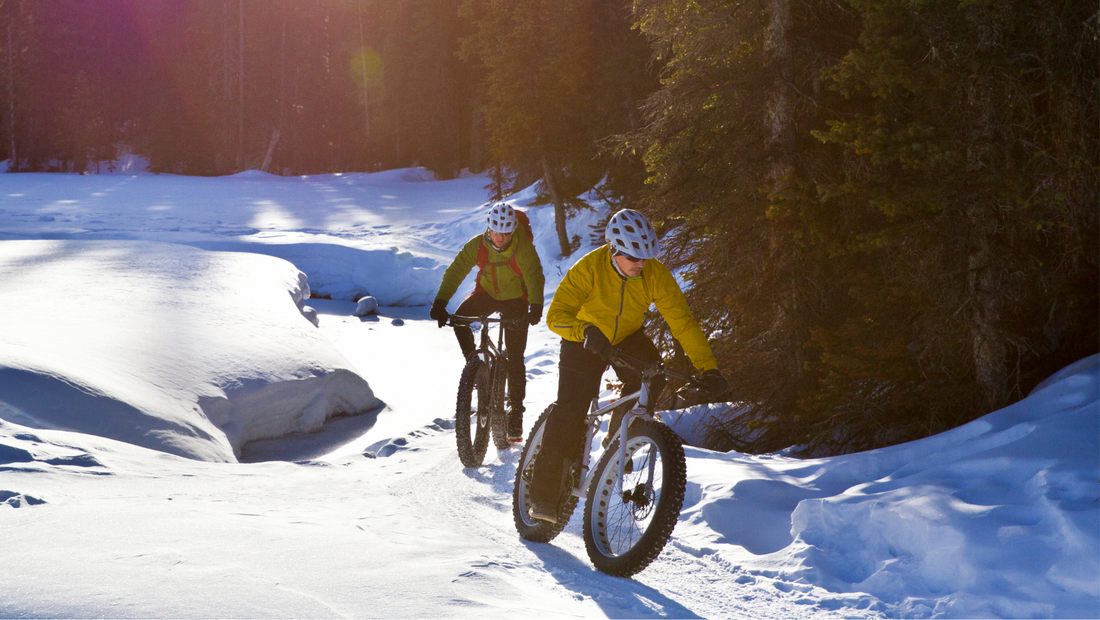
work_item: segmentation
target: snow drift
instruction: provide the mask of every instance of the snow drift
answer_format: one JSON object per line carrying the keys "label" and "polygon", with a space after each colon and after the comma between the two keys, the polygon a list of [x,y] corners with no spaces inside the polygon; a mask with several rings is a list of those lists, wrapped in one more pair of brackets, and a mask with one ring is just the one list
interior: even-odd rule
{"label": "snow drift", "polygon": [[836,593],[868,593],[891,606],[891,615],[910,617],[1096,617],[1100,570],[1100,511],[1097,496],[1100,425],[1100,356],[1093,356],[1068,367],[1039,386],[1029,397],[951,431],[902,445],[827,459],[797,460],[774,456],[721,455],[689,447],[689,491],[676,537],[695,541],[699,553],[720,553],[732,563],[776,567],[792,582],[812,583]]}
{"label": "snow drift", "polygon": [[[175,244],[113,241],[11,241],[0,244],[0,272],[7,274],[0,295],[0,389],[0,418],[28,427],[80,431],[200,460],[234,461],[245,442],[318,429],[331,415],[363,413],[380,405],[367,383],[301,313],[309,293],[305,275],[288,262],[253,254],[210,252]],[[273,328],[282,337],[270,338]]]}

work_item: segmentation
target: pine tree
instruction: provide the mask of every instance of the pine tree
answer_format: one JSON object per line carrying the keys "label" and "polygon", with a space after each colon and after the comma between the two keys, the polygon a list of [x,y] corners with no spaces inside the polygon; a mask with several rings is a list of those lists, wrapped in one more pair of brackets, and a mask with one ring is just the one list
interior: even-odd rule
{"label": "pine tree", "polygon": [[[646,125],[627,142],[644,153],[649,176],[646,209],[665,234],[663,260],[684,270],[693,311],[701,321],[737,398],[750,404],[751,413],[729,423],[761,429],[758,450],[778,449],[804,440],[809,428],[799,417],[799,400],[813,388],[815,378],[808,372],[810,332],[828,313],[837,295],[830,252],[837,215],[821,206],[813,179],[835,160],[835,150],[815,143],[809,132],[824,125],[829,93],[816,93],[814,76],[844,49],[844,33],[853,31],[850,17],[828,3],[789,4],[764,0],[747,2],[638,0],[635,4],[640,27],[651,39],[659,60],[665,63],[661,89],[646,102]],[[746,428],[715,428],[715,434],[744,435]]]}
{"label": "pine tree", "polygon": [[557,233],[562,256],[573,251],[565,229],[566,209],[572,197],[589,188],[614,169],[610,160],[601,156],[600,141],[628,129],[637,120],[636,103],[653,85],[645,60],[645,46],[629,29],[629,15],[605,0],[570,0],[562,3],[543,0],[465,0],[462,13],[474,26],[474,33],[462,43],[464,57],[479,64],[485,76],[480,94],[494,158],[504,164],[521,186],[541,179],[543,191],[555,205]]}
{"label": "pine tree", "polygon": [[[817,443],[827,450],[866,448],[940,432],[1020,398],[1038,381],[1061,366],[1097,350],[1097,66],[1081,59],[1097,58],[1095,11],[1074,2],[973,2],[960,5],[888,0],[851,1],[863,20],[861,42],[825,76],[851,103],[821,138],[848,148],[846,176],[828,189],[840,207],[854,214],[845,251],[852,259],[844,273],[855,309],[837,329],[816,332],[822,381],[819,392],[804,402],[818,426]],[[837,417],[846,421],[838,433]]]}

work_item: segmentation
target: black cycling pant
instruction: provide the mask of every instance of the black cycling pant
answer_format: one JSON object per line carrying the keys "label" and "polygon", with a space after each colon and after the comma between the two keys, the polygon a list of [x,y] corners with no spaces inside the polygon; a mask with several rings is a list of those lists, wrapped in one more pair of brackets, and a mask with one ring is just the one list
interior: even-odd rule
{"label": "black cycling pant", "polygon": [[[560,487],[572,464],[580,459],[585,449],[587,413],[592,400],[599,395],[600,381],[609,363],[585,349],[582,343],[562,339],[559,361],[559,384],[556,404],[546,423],[540,451],[536,459],[530,491],[532,502],[557,502],[564,490]],[[615,346],[626,355],[648,362],[660,361],[659,350],[640,328]],[[623,386],[621,394],[627,395],[641,388],[641,376],[629,368],[611,364]],[[655,399],[659,392],[659,386],[652,386],[651,398]],[[625,411],[616,413],[620,419]]]}
{"label": "black cycling pant", "polygon": [[[525,353],[528,325],[525,321],[520,328],[506,328],[504,334],[505,345],[508,355],[507,365],[509,401],[513,410],[521,409],[526,391]],[[504,319],[526,319],[529,309],[529,303],[521,298],[506,300],[496,300],[483,291],[476,291],[461,303],[454,314],[461,316],[473,317],[484,316],[499,311]],[[454,330],[465,360],[477,347],[471,328],[465,325],[455,325]]]}

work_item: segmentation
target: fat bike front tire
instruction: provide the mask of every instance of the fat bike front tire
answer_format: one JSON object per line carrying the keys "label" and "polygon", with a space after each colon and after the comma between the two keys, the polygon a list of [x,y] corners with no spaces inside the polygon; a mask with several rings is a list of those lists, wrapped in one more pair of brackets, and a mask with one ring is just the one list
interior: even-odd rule
{"label": "fat bike front tire", "polygon": [[557,536],[566,526],[579,500],[572,492],[572,483],[567,491],[568,495],[559,511],[559,522],[554,524],[532,518],[529,513],[530,503],[530,485],[536,459],[541,448],[543,432],[547,420],[556,405],[552,403],[540,416],[533,427],[523,448],[515,477],[513,495],[513,517],[516,528],[521,537],[532,542],[547,543]]}
{"label": "fat bike front tire", "polygon": [[493,443],[497,450],[507,450],[513,445],[508,436],[507,428],[508,426],[507,413],[505,409],[505,397],[507,381],[506,360],[502,356],[493,364],[492,375],[492,397],[491,427]]}
{"label": "fat bike front tire", "polygon": [[599,462],[587,496],[583,529],[586,550],[597,570],[614,576],[629,577],[643,570],[658,556],[670,537],[679,517],[683,502],[686,484],[686,464],[682,443],[672,430],[660,423],[637,419],[629,427],[626,443],[626,463],[621,487],[619,483],[619,441],[613,441]]}
{"label": "fat bike front tire", "polygon": [[478,467],[482,465],[486,451],[490,432],[488,419],[491,411],[492,388],[490,384],[489,369],[481,360],[475,357],[468,361],[462,372],[457,397],[455,421],[455,432],[458,455],[464,467]]}

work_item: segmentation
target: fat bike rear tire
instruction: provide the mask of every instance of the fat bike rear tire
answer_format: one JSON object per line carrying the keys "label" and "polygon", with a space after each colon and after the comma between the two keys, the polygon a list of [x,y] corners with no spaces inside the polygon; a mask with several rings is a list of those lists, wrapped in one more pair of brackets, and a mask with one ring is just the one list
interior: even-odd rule
{"label": "fat bike rear tire", "polygon": [[482,465],[486,451],[490,433],[489,418],[491,411],[492,388],[490,384],[489,367],[476,357],[468,361],[462,372],[457,397],[455,421],[455,432],[458,455],[464,467],[478,467]]}
{"label": "fat bike rear tire", "polygon": [[521,537],[532,542],[546,543],[552,540],[564,529],[572,515],[579,499],[571,493],[573,484],[569,484],[568,494],[559,511],[559,522],[554,524],[532,518],[529,513],[530,501],[529,490],[535,461],[541,448],[543,433],[547,419],[553,412],[555,404],[551,404],[540,416],[533,427],[523,448],[515,477],[513,495],[513,517],[516,528]]}
{"label": "fat bike rear tire", "polygon": [[587,496],[583,529],[586,550],[597,570],[614,576],[629,577],[643,570],[658,556],[670,537],[679,517],[684,498],[686,482],[686,466],[683,448],[679,439],[672,430],[660,423],[636,419],[628,430],[626,445],[626,464],[622,486],[619,486],[619,441],[613,441],[599,462]]}
{"label": "fat bike rear tire", "polygon": [[497,359],[492,368],[492,402],[491,427],[493,443],[497,450],[507,450],[513,445],[508,436],[508,414],[505,409],[505,399],[507,380],[506,360],[502,357]]}

